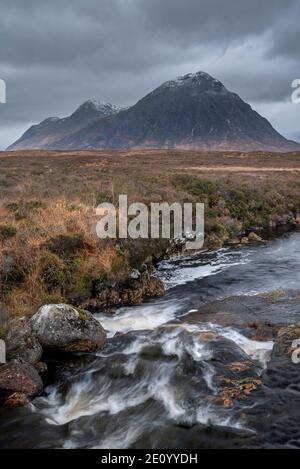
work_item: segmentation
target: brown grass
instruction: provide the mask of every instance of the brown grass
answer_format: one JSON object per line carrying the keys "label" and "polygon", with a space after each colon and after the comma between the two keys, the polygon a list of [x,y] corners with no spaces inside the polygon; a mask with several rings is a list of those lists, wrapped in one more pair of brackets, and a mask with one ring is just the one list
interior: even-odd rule
{"label": "brown grass", "polygon": [[221,242],[233,234],[225,222],[230,218],[237,225],[245,226],[254,223],[265,226],[274,217],[292,210],[295,216],[298,210],[300,190],[299,176],[300,164],[300,153],[279,154],[261,153],[204,153],[184,151],[150,151],[111,152],[104,151],[74,152],[60,152],[24,151],[0,153],[0,302],[4,303],[12,315],[33,314],[40,304],[51,301],[66,301],[91,291],[92,282],[100,277],[116,280],[125,279],[133,266],[140,265],[149,254],[161,249],[161,245],[149,242],[130,244],[115,241],[103,242],[95,236],[95,207],[102,201],[117,202],[119,193],[128,195],[129,201],[150,202],[197,201],[207,203],[207,240]]}

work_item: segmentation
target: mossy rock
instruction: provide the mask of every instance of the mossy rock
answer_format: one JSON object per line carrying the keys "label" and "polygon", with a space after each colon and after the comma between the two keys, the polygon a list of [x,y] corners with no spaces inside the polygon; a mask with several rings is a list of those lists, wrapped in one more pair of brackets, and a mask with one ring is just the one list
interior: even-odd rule
{"label": "mossy rock", "polygon": [[56,352],[94,352],[100,349],[105,345],[106,339],[106,335],[100,323],[87,311],[75,308],[69,305],[61,304],[46,305],[40,308],[38,312],[31,318],[30,323],[33,331],[36,335],[43,348],[43,349]]}

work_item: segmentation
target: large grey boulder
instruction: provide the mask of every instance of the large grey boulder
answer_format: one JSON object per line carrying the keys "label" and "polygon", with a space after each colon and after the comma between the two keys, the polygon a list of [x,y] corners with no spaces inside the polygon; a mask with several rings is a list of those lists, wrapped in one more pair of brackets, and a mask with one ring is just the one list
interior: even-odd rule
{"label": "large grey boulder", "polygon": [[71,306],[63,304],[53,304],[41,307],[35,315],[31,318],[30,324],[35,335],[36,335],[44,350],[59,352],[94,352],[104,347],[106,340],[106,334],[100,323],[89,312],[75,308]]}

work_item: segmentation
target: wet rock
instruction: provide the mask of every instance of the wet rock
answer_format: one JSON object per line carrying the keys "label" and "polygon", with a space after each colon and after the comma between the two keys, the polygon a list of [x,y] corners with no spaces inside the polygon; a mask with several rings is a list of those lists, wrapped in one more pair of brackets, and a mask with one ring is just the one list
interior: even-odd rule
{"label": "wet rock", "polygon": [[202,341],[206,342],[210,342],[210,341],[218,339],[217,338],[217,334],[212,331],[204,331],[199,333],[199,337]]}
{"label": "wet rock", "polygon": [[263,231],[263,227],[261,226],[257,226],[257,225],[255,226],[251,226],[250,225],[249,230],[252,234],[253,231],[256,235],[258,232],[262,232]]}
{"label": "wet rock", "polygon": [[14,393],[9,395],[4,401],[4,406],[9,407],[23,407],[29,404],[29,401],[27,396],[23,393],[16,392]]}
{"label": "wet rock", "polygon": [[143,299],[143,289],[141,286],[138,288],[124,288],[120,290],[120,303],[124,305],[130,305],[132,306],[141,304],[141,303]]}
{"label": "wet rock", "polygon": [[46,363],[42,362],[39,362],[35,364],[35,368],[38,372],[41,375],[45,374],[48,370],[48,367]]}
{"label": "wet rock", "polygon": [[10,392],[13,393],[15,392],[24,394],[27,396],[34,396],[38,394],[42,391],[43,387],[42,381],[38,373],[33,366],[27,364],[23,364],[15,362],[10,362],[10,363],[0,366],[0,391],[8,393]]}
{"label": "wet rock", "polygon": [[268,362],[267,367],[262,373],[260,378],[263,385],[258,387],[251,395],[251,403],[245,411],[247,417],[248,425],[255,429],[257,441],[255,446],[262,447],[282,448],[299,448],[300,435],[299,420],[300,398],[300,363],[293,363],[293,353],[297,359],[300,356],[294,342],[299,339],[300,331],[300,323],[291,325],[285,326],[280,329],[276,339],[270,361]]}
{"label": "wet rock", "polygon": [[262,242],[263,240],[260,236],[253,232],[251,232],[248,236],[248,240],[252,242]]}
{"label": "wet rock", "polygon": [[72,307],[72,306],[62,304],[60,305],[45,305],[31,318],[30,323],[33,331],[38,338],[44,350],[59,352],[94,352],[104,347],[106,340],[106,335],[101,325],[89,312]]}
{"label": "wet rock", "polygon": [[224,407],[228,407],[232,405],[232,401],[236,399],[243,399],[249,396],[253,392],[260,386],[262,385],[262,381],[258,378],[254,378],[234,379],[224,378],[223,381],[224,387],[222,392],[217,396],[223,403]]}
{"label": "wet rock", "polygon": [[216,338],[213,342],[210,342],[208,346],[211,350],[213,355],[214,366],[217,373],[217,378],[218,382],[222,381],[224,377],[231,379],[233,379],[237,377],[242,378],[258,376],[260,371],[260,366],[247,355],[234,341],[221,336]]}
{"label": "wet rock", "polygon": [[234,373],[242,373],[249,370],[253,365],[253,363],[249,361],[244,361],[246,362],[233,362],[227,365],[227,368]]}
{"label": "wet rock", "polygon": [[92,304],[97,308],[102,308],[100,307],[106,308],[110,308],[118,306],[120,303],[120,295],[118,290],[115,286],[105,285],[100,285],[102,284],[95,286],[95,298],[87,304]]}
{"label": "wet rock", "polygon": [[238,296],[226,298],[209,303],[200,307],[198,311],[189,314],[185,316],[185,322],[197,322],[214,323],[226,327],[233,325],[249,338],[262,341],[271,340],[275,338],[279,329],[284,326],[289,325],[293,325],[299,321],[300,313],[300,299],[299,292],[295,291],[288,291],[279,290],[253,296]]}
{"label": "wet rock", "polygon": [[267,324],[255,325],[255,334],[253,338],[255,340],[260,342],[269,341],[274,341],[277,336],[279,330],[281,326],[280,325],[276,325],[269,323],[271,324]]}
{"label": "wet rock", "polygon": [[89,310],[92,305],[93,310],[96,310],[100,308],[104,308],[107,310],[123,305],[124,306],[140,305],[145,297],[156,297],[164,295],[164,286],[161,280],[148,274],[148,272],[143,272],[137,278],[137,274],[126,281],[118,284],[112,284],[100,282],[94,284],[93,300],[89,302],[86,306]]}
{"label": "wet rock", "polygon": [[26,318],[16,318],[8,321],[4,327],[4,331],[6,346],[7,360],[18,360],[32,364],[39,362],[42,356],[43,352],[42,348],[36,336],[33,332]]}
{"label": "wet rock", "polygon": [[162,281],[159,279],[155,277],[149,277],[145,283],[143,287],[143,296],[146,297],[159,297],[164,295],[165,291],[164,285]]}
{"label": "wet rock", "polygon": [[245,236],[246,237],[242,237],[240,240],[240,244],[245,245],[249,243],[249,238]]}
{"label": "wet rock", "polygon": [[286,389],[295,386],[297,390],[300,389],[300,322],[298,324],[282,327],[279,331],[273,347],[271,358],[268,364],[267,369],[263,374],[264,384],[271,388]]}
{"label": "wet rock", "polygon": [[[236,399],[243,399],[248,396],[261,385],[260,375],[261,371],[261,366],[257,361],[253,360],[233,341],[221,336],[216,336],[212,331],[211,336],[206,336],[210,339],[206,347],[211,351],[211,357],[215,373],[212,381],[217,392],[213,398],[217,403],[221,403],[225,408],[231,406]],[[204,333],[209,335],[209,332]]]}
{"label": "wet rock", "polygon": [[232,246],[236,246],[240,244],[240,239],[237,237],[233,237],[229,239],[226,243],[227,245]]}

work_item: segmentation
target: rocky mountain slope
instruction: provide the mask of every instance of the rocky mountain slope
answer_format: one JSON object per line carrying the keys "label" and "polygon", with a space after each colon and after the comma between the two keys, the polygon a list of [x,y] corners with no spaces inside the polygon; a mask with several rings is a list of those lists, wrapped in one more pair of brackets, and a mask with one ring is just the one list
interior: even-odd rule
{"label": "rocky mountain slope", "polygon": [[72,135],[96,120],[104,118],[118,113],[120,108],[111,104],[94,100],[88,100],[76,109],[73,114],[65,118],[51,117],[46,119],[40,123],[29,128],[9,149],[38,149],[51,148],[59,140]]}
{"label": "rocky mountain slope", "polygon": [[114,107],[108,108],[106,114],[102,109],[91,112],[90,106],[84,104],[69,118],[61,120],[48,120],[28,130],[9,150],[28,148],[62,150],[71,149],[120,149],[143,148],[177,148],[186,149],[256,151],[262,150],[277,151],[292,151],[300,149],[300,144],[286,139],[277,132],[268,121],[256,112],[236,94],[230,91],[219,81],[204,72],[197,72],[166,82],[128,109],[118,112]]}

